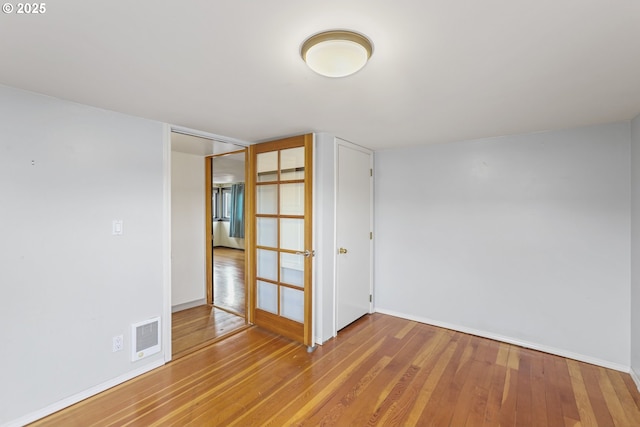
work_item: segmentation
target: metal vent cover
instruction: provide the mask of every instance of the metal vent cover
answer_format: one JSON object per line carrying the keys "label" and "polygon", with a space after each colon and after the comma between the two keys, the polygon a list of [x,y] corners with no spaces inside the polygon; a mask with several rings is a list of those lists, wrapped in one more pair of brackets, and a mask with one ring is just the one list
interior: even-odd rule
{"label": "metal vent cover", "polygon": [[136,361],[144,358],[159,352],[161,348],[161,321],[160,317],[156,317],[132,325],[132,361]]}

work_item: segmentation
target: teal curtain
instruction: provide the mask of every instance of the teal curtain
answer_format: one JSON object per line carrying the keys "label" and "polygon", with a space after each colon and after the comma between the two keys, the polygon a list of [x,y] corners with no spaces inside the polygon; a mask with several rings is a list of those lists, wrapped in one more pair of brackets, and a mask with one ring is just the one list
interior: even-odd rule
{"label": "teal curtain", "polygon": [[229,237],[244,238],[245,221],[244,218],[244,184],[233,184],[231,191],[230,227]]}

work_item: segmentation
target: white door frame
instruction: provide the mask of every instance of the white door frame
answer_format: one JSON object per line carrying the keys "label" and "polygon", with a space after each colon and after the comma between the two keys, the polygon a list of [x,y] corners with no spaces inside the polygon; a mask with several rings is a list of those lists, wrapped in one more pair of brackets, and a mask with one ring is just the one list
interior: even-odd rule
{"label": "white door frame", "polygon": [[249,142],[211,133],[196,130],[180,126],[164,123],[163,128],[163,238],[163,309],[162,334],[164,363],[166,363],[172,360],[171,330],[172,324],[172,316],[171,303],[172,299],[171,290],[172,285],[171,276],[171,190],[171,133],[174,132],[199,137],[205,139],[238,145],[246,147],[252,144]]}

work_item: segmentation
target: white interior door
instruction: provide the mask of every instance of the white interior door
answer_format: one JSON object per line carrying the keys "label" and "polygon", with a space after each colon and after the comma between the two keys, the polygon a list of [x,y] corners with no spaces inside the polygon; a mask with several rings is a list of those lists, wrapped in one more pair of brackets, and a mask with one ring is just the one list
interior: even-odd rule
{"label": "white interior door", "polygon": [[336,241],[338,246],[336,292],[336,329],[339,330],[371,311],[372,245],[371,235],[372,231],[372,153],[368,150],[339,140],[337,149],[338,165],[336,217],[337,236]]}

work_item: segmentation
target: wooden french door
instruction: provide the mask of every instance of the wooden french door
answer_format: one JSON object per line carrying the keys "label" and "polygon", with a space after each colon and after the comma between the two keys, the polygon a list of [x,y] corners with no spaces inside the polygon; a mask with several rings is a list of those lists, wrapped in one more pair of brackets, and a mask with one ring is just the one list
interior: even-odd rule
{"label": "wooden french door", "polygon": [[295,340],[309,346],[313,346],[312,327],[312,187],[312,148],[313,136],[309,134],[249,146],[250,164],[247,189],[249,216],[249,252],[248,273],[251,292],[251,322],[259,326]]}

